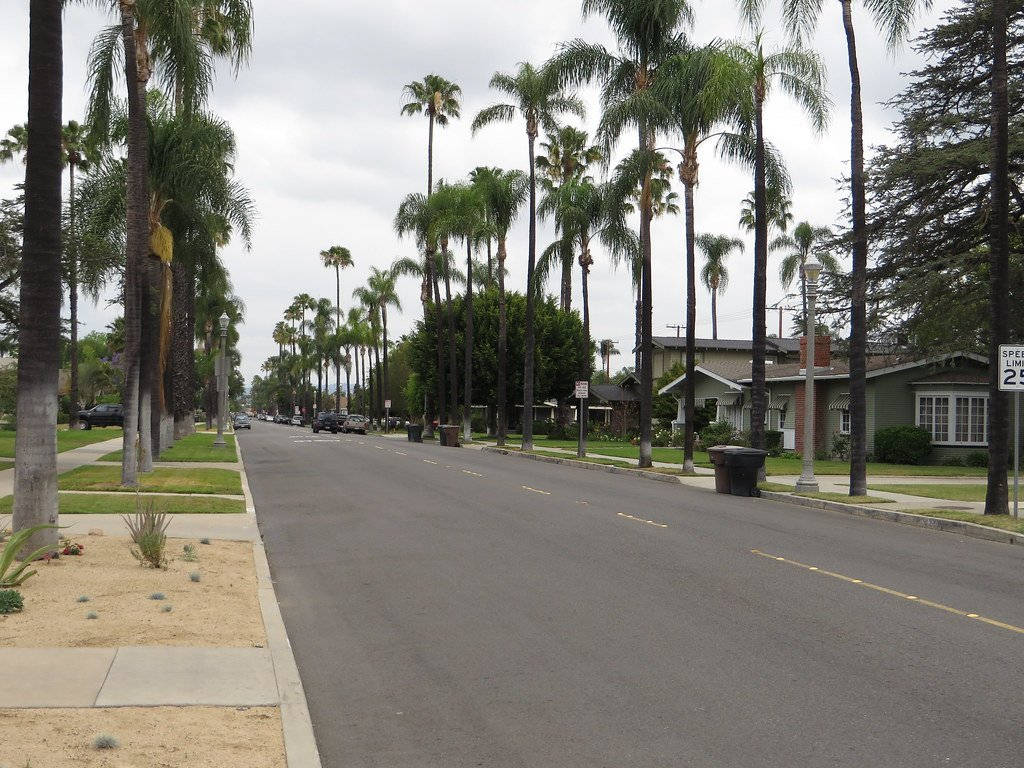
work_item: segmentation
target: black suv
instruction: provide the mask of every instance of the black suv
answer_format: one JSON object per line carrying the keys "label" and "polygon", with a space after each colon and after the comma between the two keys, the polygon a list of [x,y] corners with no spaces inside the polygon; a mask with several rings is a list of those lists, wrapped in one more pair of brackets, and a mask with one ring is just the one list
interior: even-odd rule
{"label": "black suv", "polygon": [[344,419],[340,415],[334,412],[321,412],[317,414],[312,423],[312,432],[317,433],[321,430],[328,431],[334,434],[341,430],[341,423]]}
{"label": "black suv", "polygon": [[124,417],[122,404],[99,404],[88,410],[79,411],[78,418],[85,430],[93,427],[114,426],[123,426]]}

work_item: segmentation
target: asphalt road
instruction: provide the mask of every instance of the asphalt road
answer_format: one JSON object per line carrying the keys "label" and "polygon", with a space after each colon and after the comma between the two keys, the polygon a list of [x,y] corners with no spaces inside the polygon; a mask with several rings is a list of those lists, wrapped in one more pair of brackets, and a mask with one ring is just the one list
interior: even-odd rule
{"label": "asphalt road", "polygon": [[552,768],[843,766],[859,768],[937,766],[1024,767],[1024,602],[1024,552],[1015,547],[760,500],[731,498],[681,486],[489,454],[375,437],[318,435],[292,427],[260,423],[239,439],[281,606],[300,669],[324,766],[410,768],[481,766]]}

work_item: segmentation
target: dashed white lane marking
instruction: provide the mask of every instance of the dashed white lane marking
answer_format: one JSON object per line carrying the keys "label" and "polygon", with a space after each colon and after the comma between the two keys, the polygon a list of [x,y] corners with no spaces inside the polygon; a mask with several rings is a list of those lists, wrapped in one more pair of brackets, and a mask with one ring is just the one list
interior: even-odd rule
{"label": "dashed white lane marking", "polygon": [[480,473],[479,473],[469,470],[463,469],[462,472],[469,475],[476,477],[483,477],[485,476]]}
{"label": "dashed white lane marking", "polygon": [[551,492],[539,489],[538,489],[523,485],[522,489],[532,492],[544,495],[551,495]]}
{"label": "dashed white lane marking", "polygon": [[437,462],[432,460],[426,459],[422,459],[422,461],[429,464],[436,465],[439,463]]}
{"label": "dashed white lane marking", "polygon": [[660,528],[667,528],[668,525],[645,519],[624,513],[618,512],[617,515],[634,521]]}

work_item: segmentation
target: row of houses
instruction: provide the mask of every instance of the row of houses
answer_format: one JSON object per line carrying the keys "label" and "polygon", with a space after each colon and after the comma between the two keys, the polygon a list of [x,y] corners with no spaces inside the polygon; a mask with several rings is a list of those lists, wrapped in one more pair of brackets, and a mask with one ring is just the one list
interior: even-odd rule
{"label": "row of houses", "polygon": [[[940,459],[986,449],[988,442],[988,361],[973,353],[954,353],[921,358],[896,350],[874,350],[867,358],[866,391],[868,452],[873,452],[875,431],[883,427],[914,424],[930,431],[936,457]],[[713,405],[718,419],[731,422],[738,431],[750,429],[752,342],[746,340],[698,339],[695,345],[694,385],[697,407]],[[767,340],[766,377],[768,396],[767,428],[782,432],[784,448],[802,451],[806,364],[806,338],[774,338]],[[835,435],[850,433],[849,361],[833,358],[830,337],[824,336],[815,339],[815,450],[828,450]],[[601,405],[608,414],[606,418],[627,429],[639,398],[639,382],[632,376],[619,383],[592,386],[591,406]],[[685,363],[685,338],[655,337],[651,364],[657,378],[677,363]],[[683,396],[687,373],[663,387],[659,393],[677,397],[678,407],[673,429],[684,428]]]}

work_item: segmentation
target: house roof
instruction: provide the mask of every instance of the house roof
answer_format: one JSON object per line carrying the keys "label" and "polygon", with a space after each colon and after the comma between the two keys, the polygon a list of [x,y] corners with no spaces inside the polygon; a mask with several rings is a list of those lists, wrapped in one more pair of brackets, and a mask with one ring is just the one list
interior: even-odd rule
{"label": "house roof", "polygon": [[[752,351],[753,341],[744,339],[715,339],[697,338],[694,344],[694,349],[703,351],[720,350]],[[800,352],[800,338],[766,338],[766,343],[769,351],[780,351],[790,353]],[[656,348],[686,348],[686,337],[664,336],[654,336],[651,341]]]}
{"label": "house roof", "polygon": [[989,379],[987,371],[975,371],[961,369],[944,371],[913,381],[912,384],[959,384],[982,385],[988,384]]}
{"label": "house roof", "polygon": [[596,398],[608,402],[638,402],[640,398],[634,390],[625,388],[615,384],[591,384],[589,390],[591,398]]}

